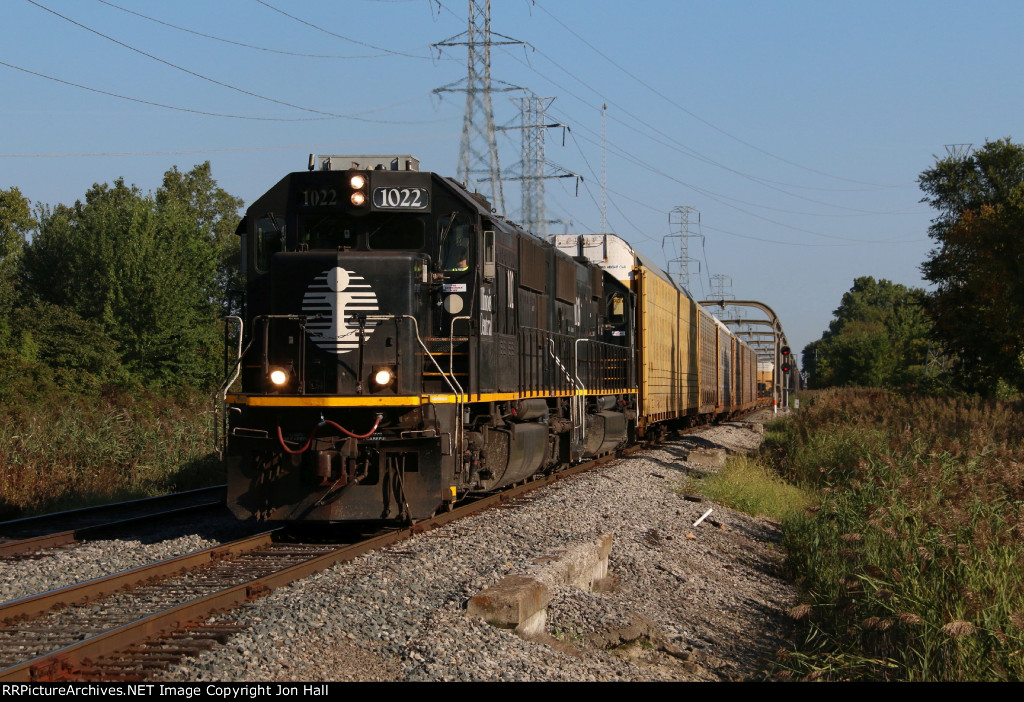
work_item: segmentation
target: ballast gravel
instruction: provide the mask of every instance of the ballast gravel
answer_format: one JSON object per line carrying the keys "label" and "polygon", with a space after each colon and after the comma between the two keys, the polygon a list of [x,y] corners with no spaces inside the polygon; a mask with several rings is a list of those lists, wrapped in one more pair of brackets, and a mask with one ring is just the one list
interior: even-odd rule
{"label": "ballast gravel", "polygon": [[[749,420],[710,427],[534,493],[507,506],[482,513],[305,579],[210,621],[244,626],[224,644],[158,674],[165,681],[701,681],[757,679],[791,628],[786,612],[796,599],[795,588],[781,577],[778,526],[681,494],[686,478],[712,469],[684,461],[690,449],[719,447],[738,454],[755,449],[762,439]],[[529,641],[465,613],[468,599],[509,574],[527,572],[534,560],[604,534],[613,534],[608,576],[593,592],[570,586],[558,587],[548,608],[545,633]],[[93,552],[74,549],[74,563],[59,555],[7,564],[0,574],[1,599],[7,600],[207,546],[211,539],[195,534],[158,543],[98,542]],[[698,526],[692,524],[710,508],[713,514]]]}
{"label": "ballast gravel", "polygon": [[226,515],[219,518],[212,517],[192,522],[188,528],[167,524],[149,531],[143,539],[106,539],[65,547],[46,549],[37,553],[6,559],[0,566],[0,602],[9,601],[75,584],[212,547],[254,532],[253,526],[231,521]]}
{"label": "ballast gravel", "polygon": [[[702,471],[682,459],[689,447],[720,447],[736,453],[755,449],[762,437],[746,422],[716,426],[539,492],[508,507],[494,509],[315,575],[214,620],[249,625],[226,646],[208,651],[163,674],[167,681],[706,681],[756,679],[791,627],[785,612],[795,601],[795,589],[781,577],[778,525],[704,502],[689,501],[678,490],[686,475]],[[608,576],[596,593],[569,586],[558,588],[548,608],[546,635],[530,641],[466,614],[466,601],[508,574],[526,571],[533,560],[606,533],[614,534]],[[691,526],[710,507],[715,511],[700,526]]]}

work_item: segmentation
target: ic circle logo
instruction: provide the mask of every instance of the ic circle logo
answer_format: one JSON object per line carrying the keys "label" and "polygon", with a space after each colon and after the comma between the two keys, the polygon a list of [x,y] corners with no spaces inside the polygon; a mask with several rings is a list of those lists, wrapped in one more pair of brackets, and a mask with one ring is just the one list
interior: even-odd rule
{"label": "ic circle logo", "polygon": [[[308,287],[302,301],[302,313],[307,316],[306,328],[313,343],[325,351],[339,355],[357,349],[359,342],[358,315],[373,315],[379,312],[378,300],[370,285],[358,273],[339,267],[335,267],[318,274]],[[367,335],[371,333],[377,322],[367,321],[364,328]]]}

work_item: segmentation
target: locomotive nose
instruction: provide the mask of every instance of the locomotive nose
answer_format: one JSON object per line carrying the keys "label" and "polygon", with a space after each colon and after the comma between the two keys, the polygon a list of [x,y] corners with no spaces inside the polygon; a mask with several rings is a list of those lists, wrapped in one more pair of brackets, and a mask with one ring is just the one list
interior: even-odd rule
{"label": "locomotive nose", "polygon": [[417,317],[426,258],[422,254],[403,252],[314,252],[275,253],[272,264],[271,304],[272,314],[267,316],[267,364],[272,366],[296,368],[297,381],[288,389],[304,394],[419,394],[418,374],[402,374],[400,364],[415,357],[415,338],[411,318]]}

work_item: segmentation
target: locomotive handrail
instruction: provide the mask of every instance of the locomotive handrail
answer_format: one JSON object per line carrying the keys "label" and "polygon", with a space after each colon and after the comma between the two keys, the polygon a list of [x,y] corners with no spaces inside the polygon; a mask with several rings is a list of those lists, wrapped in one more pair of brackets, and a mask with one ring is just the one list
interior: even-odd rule
{"label": "locomotive handrail", "polygon": [[[238,347],[236,361],[232,370],[230,376],[226,373],[225,381],[219,386],[215,396],[222,401],[226,400],[227,391],[237,378],[240,372],[243,356],[242,342],[243,342],[244,321],[239,316],[228,316],[224,318],[225,323],[233,321],[238,323]],[[225,327],[225,334],[228,332]],[[253,340],[250,340],[250,347]]]}
{"label": "locomotive handrail", "polygon": [[[457,453],[456,455],[457,465],[461,466],[463,456],[462,451],[464,426],[464,392],[462,386],[458,381],[454,369],[454,329],[455,323],[459,320],[471,320],[471,316],[458,316],[452,318],[450,326],[449,345],[449,371],[452,382],[458,387],[459,392],[456,396],[456,419],[455,423]],[[470,368],[467,366],[467,380]]]}
{"label": "locomotive handrail", "polygon": [[[214,445],[223,457],[224,449],[220,447],[220,423],[224,422],[223,435],[226,441],[227,433],[227,413],[223,411],[223,418],[219,416],[226,401],[226,393],[239,375],[244,355],[242,344],[243,340],[244,322],[241,317],[232,315],[224,318],[225,323],[233,321],[238,323],[238,349],[235,363],[230,375],[226,373],[225,381],[218,388],[214,396],[214,410],[213,414],[214,428]],[[227,326],[225,326],[225,363],[227,359]],[[246,353],[251,346],[252,342],[250,339],[249,345],[244,348]]]}
{"label": "locomotive handrail", "polygon": [[[573,439],[572,444],[578,446],[584,446],[586,435],[585,396],[579,392],[575,392],[570,399],[570,405],[573,416]],[[573,378],[555,353],[554,346],[554,338],[549,338],[550,353],[558,366],[574,385],[578,391],[585,393],[586,388],[576,374]],[[572,355],[577,356],[577,348],[574,343]]]}
{"label": "locomotive handrail", "polygon": [[[405,314],[395,315],[367,315],[365,319],[384,321],[402,319],[408,319],[412,321],[416,339],[425,355],[433,364],[442,378],[452,391],[456,399],[456,411],[458,416],[455,424],[455,449],[456,465],[461,466],[463,455],[463,448],[461,439],[462,409],[463,400],[461,389],[454,377],[449,377],[440,366],[423,341],[419,332],[417,319],[413,315]],[[453,385],[453,381],[458,385],[459,390]]]}

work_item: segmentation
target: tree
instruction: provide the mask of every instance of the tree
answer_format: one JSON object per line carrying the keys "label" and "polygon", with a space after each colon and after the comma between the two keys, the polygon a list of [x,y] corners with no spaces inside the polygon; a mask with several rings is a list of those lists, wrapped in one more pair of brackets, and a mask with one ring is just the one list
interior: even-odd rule
{"label": "tree", "polygon": [[987,393],[995,392],[1001,381],[1021,392],[1024,388],[1024,251],[1024,147],[1005,139],[990,141],[973,153],[937,159],[935,166],[921,173],[919,181],[927,202],[939,212],[928,231],[936,246],[921,267],[925,279],[935,284],[935,290],[929,295],[927,309],[934,323],[934,333],[954,359],[953,379],[964,388]]}
{"label": "tree", "polygon": [[32,216],[29,202],[15,186],[5,190],[0,190],[0,349],[10,342],[10,316],[18,296],[17,277],[26,236],[37,224]]}
{"label": "tree", "polygon": [[[99,330],[115,341],[126,375],[148,385],[207,384],[217,378],[219,329],[217,319],[219,292],[217,276],[223,247],[217,242],[218,230],[234,225],[217,205],[227,201],[229,207],[237,202],[215,187],[206,164],[185,175],[172,168],[165,176],[165,185],[154,199],[119,179],[113,184],[96,184],[72,207],[40,208],[40,231],[24,252],[24,283],[36,299],[70,311],[76,318],[101,325]],[[94,328],[86,326],[90,338],[97,338]]]}
{"label": "tree", "polygon": [[210,297],[221,304],[222,314],[237,313],[238,309],[230,309],[229,300],[231,293],[244,291],[245,287],[240,268],[240,237],[235,235],[243,200],[231,195],[217,185],[211,174],[211,167],[208,161],[194,167],[189,173],[181,173],[176,166],[165,173],[162,186],[156,193],[157,208],[165,213],[174,210],[173,219],[193,228],[192,233],[200,240],[209,242],[212,246],[217,263],[216,274],[211,280]]}
{"label": "tree", "polygon": [[856,279],[852,288],[843,297],[827,330],[820,339],[808,345],[803,352],[803,367],[810,372],[813,386],[820,387],[837,385],[880,386],[901,386],[918,382],[923,376],[930,326],[924,309],[925,293],[921,290],[867,276]]}

